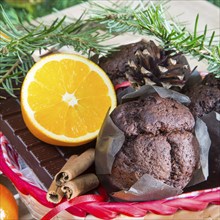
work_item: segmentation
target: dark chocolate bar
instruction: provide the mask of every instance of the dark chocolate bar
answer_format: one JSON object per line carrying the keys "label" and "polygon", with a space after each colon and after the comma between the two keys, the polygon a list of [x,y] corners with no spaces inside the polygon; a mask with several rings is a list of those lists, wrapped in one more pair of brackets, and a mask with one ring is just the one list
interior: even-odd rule
{"label": "dark chocolate bar", "polygon": [[41,141],[34,136],[32,134],[28,129],[25,124],[22,117],[19,99],[14,98],[5,93],[1,91],[1,95],[7,98],[5,99],[0,98],[0,130],[7,138],[11,145],[24,160],[27,164],[33,171],[38,178],[47,189],[50,185],[56,173],[60,171],[60,170],[66,162],[69,157],[74,154],[79,154],[81,153],[90,147],[94,147],[95,143],[94,141],[88,144],[78,147],[60,147],[48,144]]}

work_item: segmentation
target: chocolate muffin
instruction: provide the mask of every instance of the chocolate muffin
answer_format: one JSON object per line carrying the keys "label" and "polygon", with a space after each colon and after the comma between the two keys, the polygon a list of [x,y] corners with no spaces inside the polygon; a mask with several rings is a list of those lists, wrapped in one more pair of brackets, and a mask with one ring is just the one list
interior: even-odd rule
{"label": "chocolate muffin", "polygon": [[205,76],[205,77],[199,85],[196,85],[192,87],[186,91],[186,95],[188,95],[191,100],[191,105],[190,103],[189,108],[194,116],[196,116],[200,117],[212,111],[216,111],[216,112],[220,113],[220,78],[215,78],[214,74],[209,74]]}
{"label": "chocolate muffin", "polygon": [[[190,96],[191,102],[189,106],[192,113],[195,117],[201,117],[206,124],[208,128],[209,135],[212,143],[209,152],[209,175],[207,181],[200,183],[185,190],[187,191],[198,190],[216,187],[220,186],[220,181],[219,183],[220,175],[220,141],[219,137],[220,125],[220,121],[217,121],[215,115],[212,111],[220,113],[220,78],[216,78],[212,73],[206,75],[204,79],[198,84],[197,84],[186,91],[186,95]],[[215,124],[212,122],[215,121]]]}
{"label": "chocolate muffin", "polygon": [[125,141],[122,147],[116,156],[113,165],[111,174],[108,177],[109,182],[115,189],[122,190],[128,189],[139,179],[145,174],[149,174],[155,178],[171,186],[181,189],[185,187],[190,180],[195,169],[198,169],[199,159],[199,149],[197,140],[193,134],[193,130],[195,123],[194,119],[188,108],[174,100],[170,99],[164,99],[156,95],[152,95],[147,98],[129,102],[120,105],[112,112],[111,117],[113,121],[125,134]]}

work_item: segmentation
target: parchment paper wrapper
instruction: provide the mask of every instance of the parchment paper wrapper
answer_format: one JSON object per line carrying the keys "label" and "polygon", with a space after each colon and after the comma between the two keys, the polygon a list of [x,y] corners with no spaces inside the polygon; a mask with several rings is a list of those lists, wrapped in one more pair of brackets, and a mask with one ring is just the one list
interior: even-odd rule
{"label": "parchment paper wrapper", "polygon": [[[167,197],[176,195],[182,193],[182,190],[173,187],[163,183],[162,181],[156,179],[150,175],[146,174],[144,175],[134,184],[126,192],[125,190],[119,191],[115,191],[114,187],[109,184],[107,176],[111,174],[112,166],[114,162],[116,154],[118,153],[122,146],[124,142],[125,138],[124,134],[113,122],[111,118],[107,115],[97,139],[96,148],[96,156],[95,160],[96,168],[96,172],[101,182],[106,188],[112,197],[119,200],[130,201],[146,201],[151,200],[162,199]],[[192,185],[203,181],[207,178],[208,155],[210,144],[209,134],[208,134],[206,125],[200,120],[196,120],[195,133],[199,143],[200,147],[200,160],[201,168],[196,170],[193,176],[192,181],[188,184]],[[190,100],[187,96],[171,90],[166,89],[161,87],[144,85],[146,86],[141,87],[140,90],[127,94],[122,97],[122,102],[126,102],[137,99],[141,97],[145,97],[153,93],[158,93],[161,97],[166,98],[170,97],[184,104],[188,104]],[[200,142],[199,138],[203,137]]]}
{"label": "parchment paper wrapper", "polygon": [[212,141],[209,153],[209,176],[210,182],[213,182],[214,180],[214,184],[211,186],[215,187],[220,186],[220,114],[216,112],[213,111],[208,114],[205,115],[201,118],[206,124],[207,125],[211,140]]}
{"label": "parchment paper wrapper", "polygon": [[[187,185],[190,186],[185,189],[186,193],[188,191],[199,190],[217,187],[220,186],[220,114],[216,112],[213,111],[209,113],[204,115],[200,118],[206,125],[208,129],[209,135],[211,140],[211,144],[209,152],[209,167],[207,168],[209,173],[207,180],[199,184],[193,186]],[[184,87],[184,91],[191,90],[195,87],[201,84],[203,79],[205,75],[200,76],[202,75],[198,71],[194,71],[190,76],[187,81]],[[201,139],[203,138],[201,135]]]}
{"label": "parchment paper wrapper", "polygon": [[217,113],[213,111],[201,117],[201,120],[205,122],[210,136],[211,142],[211,144],[209,152],[209,160],[208,167],[205,169],[208,169],[209,175],[206,181],[200,183],[195,185],[192,185],[188,184],[188,186],[183,190],[186,192],[198,190],[208,189],[210,188],[219,187],[220,185],[220,114]]}
{"label": "parchment paper wrapper", "polygon": [[[209,152],[209,161],[208,165],[209,166],[204,169],[204,173],[207,173],[207,169],[209,174],[207,180],[198,184],[194,185],[192,185],[188,184],[186,189],[184,191],[188,192],[189,191],[199,190],[217,187],[220,186],[220,114],[214,111],[211,112],[207,114],[206,114],[200,118],[201,120],[202,121],[206,124],[211,141],[211,144]],[[198,71],[194,71],[189,78],[184,88],[186,90],[199,85],[202,81],[202,77],[200,73]],[[205,136],[201,135],[199,139],[201,140],[201,143],[205,137],[206,138]]]}

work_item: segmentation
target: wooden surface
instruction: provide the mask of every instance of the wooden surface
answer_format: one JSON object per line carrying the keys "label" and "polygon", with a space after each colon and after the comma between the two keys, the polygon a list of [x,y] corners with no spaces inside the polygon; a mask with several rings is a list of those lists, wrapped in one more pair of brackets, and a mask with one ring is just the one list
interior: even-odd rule
{"label": "wooden surface", "polygon": [[[220,9],[206,0],[171,0],[167,5],[166,3],[166,7],[168,7],[167,11],[170,16],[175,18],[175,21],[186,22],[186,26],[187,26],[189,30],[193,30],[194,24],[195,19],[197,14],[199,14],[199,22],[198,31],[204,30],[205,25],[207,24],[210,30],[215,30],[218,35],[220,32]],[[80,16],[84,9],[88,8],[86,3],[82,5],[76,5],[78,6],[68,8],[57,13],[52,14],[44,17],[43,20],[46,21],[50,21],[54,19],[58,16],[59,17],[63,17],[61,16],[66,15],[71,18],[78,17]],[[96,0],[96,2],[101,4],[102,5],[109,5],[109,1],[103,0]],[[128,3],[129,2],[133,2],[138,3],[138,1],[123,0],[120,2],[126,2],[127,5]],[[155,3],[159,1],[153,1]]]}
{"label": "wooden surface", "polygon": [[[177,21],[186,22],[186,25],[189,30],[193,30],[195,18],[198,13],[200,14],[199,25],[198,31],[203,31],[206,24],[207,24],[209,30],[215,30],[217,34],[220,34],[220,12],[219,8],[204,0],[197,0],[193,1],[187,0],[188,1],[176,0],[171,0],[169,3],[169,8],[167,12],[169,14],[173,17],[175,16]],[[62,11],[45,17],[40,20],[45,22],[49,22],[53,20],[57,17],[61,17],[65,15],[72,17],[79,17],[85,8],[81,6],[77,6],[75,7],[69,8]],[[20,215],[19,219],[23,220],[24,219],[32,220],[33,219],[23,204],[23,203],[18,200]],[[128,43],[133,40],[133,36],[128,35],[122,37],[117,40],[118,42],[122,41],[124,43]],[[14,193],[16,193],[8,180],[4,177],[0,177],[0,182],[5,185],[9,187]],[[200,62],[199,67],[200,70],[206,70],[206,64]],[[102,4],[108,4],[108,1],[99,0],[98,2]],[[198,63],[195,61],[191,61],[192,65]],[[151,219],[155,219],[154,215]],[[123,1],[127,3],[129,1]]]}
{"label": "wooden surface", "polygon": [[[173,17],[178,22],[184,22],[188,30],[192,31],[193,29],[196,16],[199,14],[198,32],[203,31],[205,26],[207,23],[209,32],[215,30],[218,36],[220,33],[220,9],[206,0],[170,0],[165,6],[167,9],[167,15]],[[41,20],[45,22],[50,22],[58,17],[62,17],[66,15],[70,18],[78,18],[84,10],[89,9],[86,3],[79,5],[65,9],[59,12],[54,13],[44,17]],[[95,0],[102,5],[109,5],[109,1],[103,0]],[[126,2],[127,5],[130,2],[138,3],[138,0],[122,0],[119,2]],[[156,3],[159,1],[154,1],[152,2]]]}

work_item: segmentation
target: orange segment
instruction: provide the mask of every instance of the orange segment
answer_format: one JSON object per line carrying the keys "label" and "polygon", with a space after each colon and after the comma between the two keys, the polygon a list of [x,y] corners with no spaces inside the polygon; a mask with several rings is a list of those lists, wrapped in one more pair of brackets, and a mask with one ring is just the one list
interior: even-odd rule
{"label": "orange segment", "polygon": [[21,97],[21,105],[23,118],[27,126],[35,136],[44,141],[51,144],[69,146],[75,146],[83,144],[97,137],[99,131],[108,110],[112,111],[116,105],[116,98],[113,86],[107,75],[96,64],[85,58],[77,55],[61,54],[56,54],[47,57],[41,60],[33,66],[26,76],[22,86]]}
{"label": "orange segment", "polygon": [[56,91],[54,90],[49,90],[48,88],[41,84],[37,82],[32,82],[29,87],[28,90],[28,95],[29,93],[28,100],[27,100],[31,108],[34,112],[37,112],[41,110],[50,107],[48,106],[53,106],[61,102],[60,97]]}
{"label": "orange segment", "polygon": [[[108,93],[108,88],[102,83],[102,79],[100,75],[93,71],[92,70],[89,74],[79,86],[76,90],[75,93],[77,97],[82,98],[90,96],[93,97],[99,95],[105,95],[105,97]],[[96,82],[96,88],[94,91],[93,82]]]}

